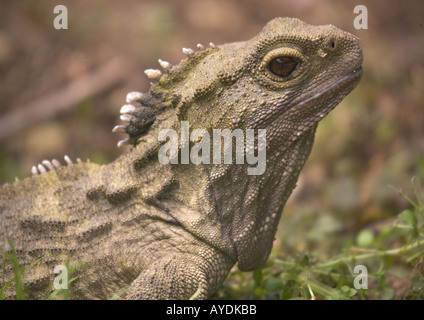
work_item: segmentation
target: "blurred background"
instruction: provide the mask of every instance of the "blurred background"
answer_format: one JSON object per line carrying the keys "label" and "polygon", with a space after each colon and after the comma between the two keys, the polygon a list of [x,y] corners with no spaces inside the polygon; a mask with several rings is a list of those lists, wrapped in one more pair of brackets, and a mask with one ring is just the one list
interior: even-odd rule
{"label": "blurred background", "polygon": [[[197,43],[221,43],[251,39],[268,21],[277,16],[294,16],[313,24],[332,24],[359,37],[364,51],[364,74],[360,84],[319,126],[313,151],[301,175],[298,186],[287,205],[275,244],[275,250],[282,256],[301,250],[315,250],[331,254],[338,251],[343,243],[354,242],[356,232],[365,226],[393,217],[408,205],[396,190],[411,191],[411,177],[424,178],[424,114],[423,109],[424,87],[424,3],[418,0],[386,1],[242,0],[150,0],[105,1],[4,0],[0,5],[0,184],[29,176],[31,167],[44,159],[63,159],[63,154],[105,164],[125,151],[115,146],[121,137],[111,132],[114,125],[119,124],[119,111],[128,91],[148,91],[149,81],[142,71],[148,68],[158,68],[157,58],[176,64],[183,58],[182,47],[195,47]],[[355,30],[353,8],[359,4],[367,5],[369,18],[367,30]],[[68,30],[57,30],[53,27],[54,7],[62,4],[68,8]]]}

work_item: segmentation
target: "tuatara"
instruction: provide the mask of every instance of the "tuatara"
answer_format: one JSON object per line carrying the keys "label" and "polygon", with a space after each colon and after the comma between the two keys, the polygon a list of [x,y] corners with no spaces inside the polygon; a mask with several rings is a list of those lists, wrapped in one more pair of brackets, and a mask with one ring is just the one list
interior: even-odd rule
{"label": "tuatara", "polygon": [[[359,82],[362,72],[362,51],[356,37],[331,25],[313,26],[295,18],[276,18],[268,23],[258,35],[250,40],[209,47],[198,45],[196,50],[182,49],[188,57],[175,66],[165,61],[158,60],[164,72],[154,69],[145,70],[148,77],[156,80],[147,93],[131,92],[121,110],[122,125],[115,126],[114,131],[127,133],[127,138],[118,143],[132,145],[131,149],[107,166],[86,162],[73,163],[67,156],[65,167],[57,161],[45,161],[33,170],[34,176],[0,187],[0,245],[4,248],[5,280],[15,277],[9,255],[13,243],[19,264],[24,268],[35,262],[21,277],[29,298],[44,298],[53,290],[54,270],[57,265],[73,266],[73,277],[78,277],[71,285],[71,299],[108,299],[125,287],[124,299],[187,299],[197,292],[199,299],[208,298],[220,285],[236,262],[241,271],[250,271],[264,264],[269,255],[284,204],[294,188],[300,171],[311,151],[317,125]],[[254,130],[254,151],[259,152],[259,129],[266,129],[266,168],[262,174],[248,174],[250,163],[181,163],[183,148],[195,146],[199,139],[177,144],[177,164],[163,164],[158,159],[160,150],[169,139],[158,139],[163,129],[170,129],[181,135],[183,123],[189,125],[189,130],[202,129],[212,135],[216,129]],[[15,298],[13,285],[5,291],[5,298]]]}

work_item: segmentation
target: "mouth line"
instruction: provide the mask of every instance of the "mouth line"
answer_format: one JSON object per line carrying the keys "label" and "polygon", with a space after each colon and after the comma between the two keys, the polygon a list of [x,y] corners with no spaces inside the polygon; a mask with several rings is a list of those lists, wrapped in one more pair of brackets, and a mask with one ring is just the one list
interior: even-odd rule
{"label": "mouth line", "polygon": [[330,91],[342,83],[351,78],[361,74],[362,72],[362,65],[339,79],[327,87],[310,97],[297,104],[297,108],[298,107],[311,101]]}
{"label": "mouth line", "polygon": [[[353,78],[360,76],[362,73],[362,66],[357,67],[357,68],[343,76],[331,84],[320,91],[305,99],[297,103],[289,109],[283,109],[278,112],[271,117],[265,120],[268,124],[272,123],[278,119],[279,117],[283,116],[294,109],[298,109],[305,105],[306,105],[316,100],[322,96],[341,86],[348,81]],[[267,125],[265,123],[265,128]]]}

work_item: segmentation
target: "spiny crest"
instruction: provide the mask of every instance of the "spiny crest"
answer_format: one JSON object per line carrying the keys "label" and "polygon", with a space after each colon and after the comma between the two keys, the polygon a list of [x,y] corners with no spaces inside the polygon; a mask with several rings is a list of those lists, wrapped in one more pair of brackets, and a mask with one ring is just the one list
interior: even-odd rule
{"label": "spiny crest", "polygon": [[126,104],[122,106],[120,112],[121,114],[120,119],[126,124],[115,126],[112,131],[116,133],[124,133],[128,134],[128,137],[118,142],[118,147],[129,144],[136,145],[139,138],[145,134],[156,119],[157,115],[166,107],[161,101],[150,93],[131,92],[127,94],[126,100]]}
{"label": "spiny crest", "polygon": [[[161,80],[163,75],[164,75],[161,70],[153,68],[149,68],[144,71],[148,78],[154,80]],[[170,63],[161,59],[158,59],[159,64],[165,73],[175,73],[180,65],[174,66]],[[182,52],[189,58],[192,58],[196,56],[196,53],[205,51],[205,46],[199,43],[197,46],[198,52],[197,52],[193,49],[189,48],[182,48]],[[216,47],[215,43],[210,42],[209,45],[211,49],[215,49]]]}
{"label": "spiny crest", "polygon": [[[37,175],[46,173],[50,171],[53,171],[62,167],[62,163],[56,159],[49,160],[45,159],[40,163],[36,165],[32,166],[31,171],[32,175],[35,176]],[[73,165],[74,163],[68,155],[65,155],[64,158],[66,165],[69,166]],[[17,177],[15,177],[15,183],[19,183],[21,180]],[[80,163],[82,162],[80,158],[77,158],[75,162]],[[89,158],[86,162],[90,162]],[[8,185],[7,182],[4,186]],[[2,187],[1,184],[0,187]]]}
{"label": "spiny crest", "polygon": [[[155,84],[151,83],[152,87],[149,93],[135,92],[131,92],[126,95],[126,103],[121,107],[120,114],[120,118],[125,124],[117,125],[111,130],[116,133],[125,133],[129,136],[117,143],[118,147],[125,145],[136,145],[140,137],[146,134],[151,126],[155,121],[157,117],[170,104],[164,102],[165,99],[161,99],[164,93],[158,92],[154,90]],[[198,51],[188,48],[183,48],[182,52],[189,58],[184,60],[178,65],[174,66],[170,63],[161,59],[158,60],[159,64],[163,71],[157,69],[151,68],[144,71],[148,78],[157,81],[166,88],[166,82],[171,84],[183,74],[185,74],[187,64],[191,62],[197,58],[201,59],[207,51],[203,45],[199,43],[197,46]],[[210,42],[209,45],[210,49],[216,49],[215,43]],[[173,100],[177,100],[171,98],[171,105]]]}
{"label": "spiny crest", "polygon": [[[33,175],[35,175],[45,173],[48,171],[52,171],[61,167],[62,167],[61,163],[56,159],[52,159],[51,161],[49,160],[44,160],[40,163],[37,165],[32,167],[31,171]],[[64,159],[67,165],[71,165],[74,163],[73,162],[68,155],[64,155]],[[76,162],[79,163],[81,162],[81,159],[77,157]]]}

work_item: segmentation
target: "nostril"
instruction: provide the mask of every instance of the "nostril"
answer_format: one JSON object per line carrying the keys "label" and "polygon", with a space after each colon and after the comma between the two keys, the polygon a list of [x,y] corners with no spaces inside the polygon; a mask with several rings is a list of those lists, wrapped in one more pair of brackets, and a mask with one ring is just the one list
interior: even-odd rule
{"label": "nostril", "polygon": [[328,50],[333,51],[337,48],[337,40],[334,38],[329,38],[326,43],[326,46]]}

